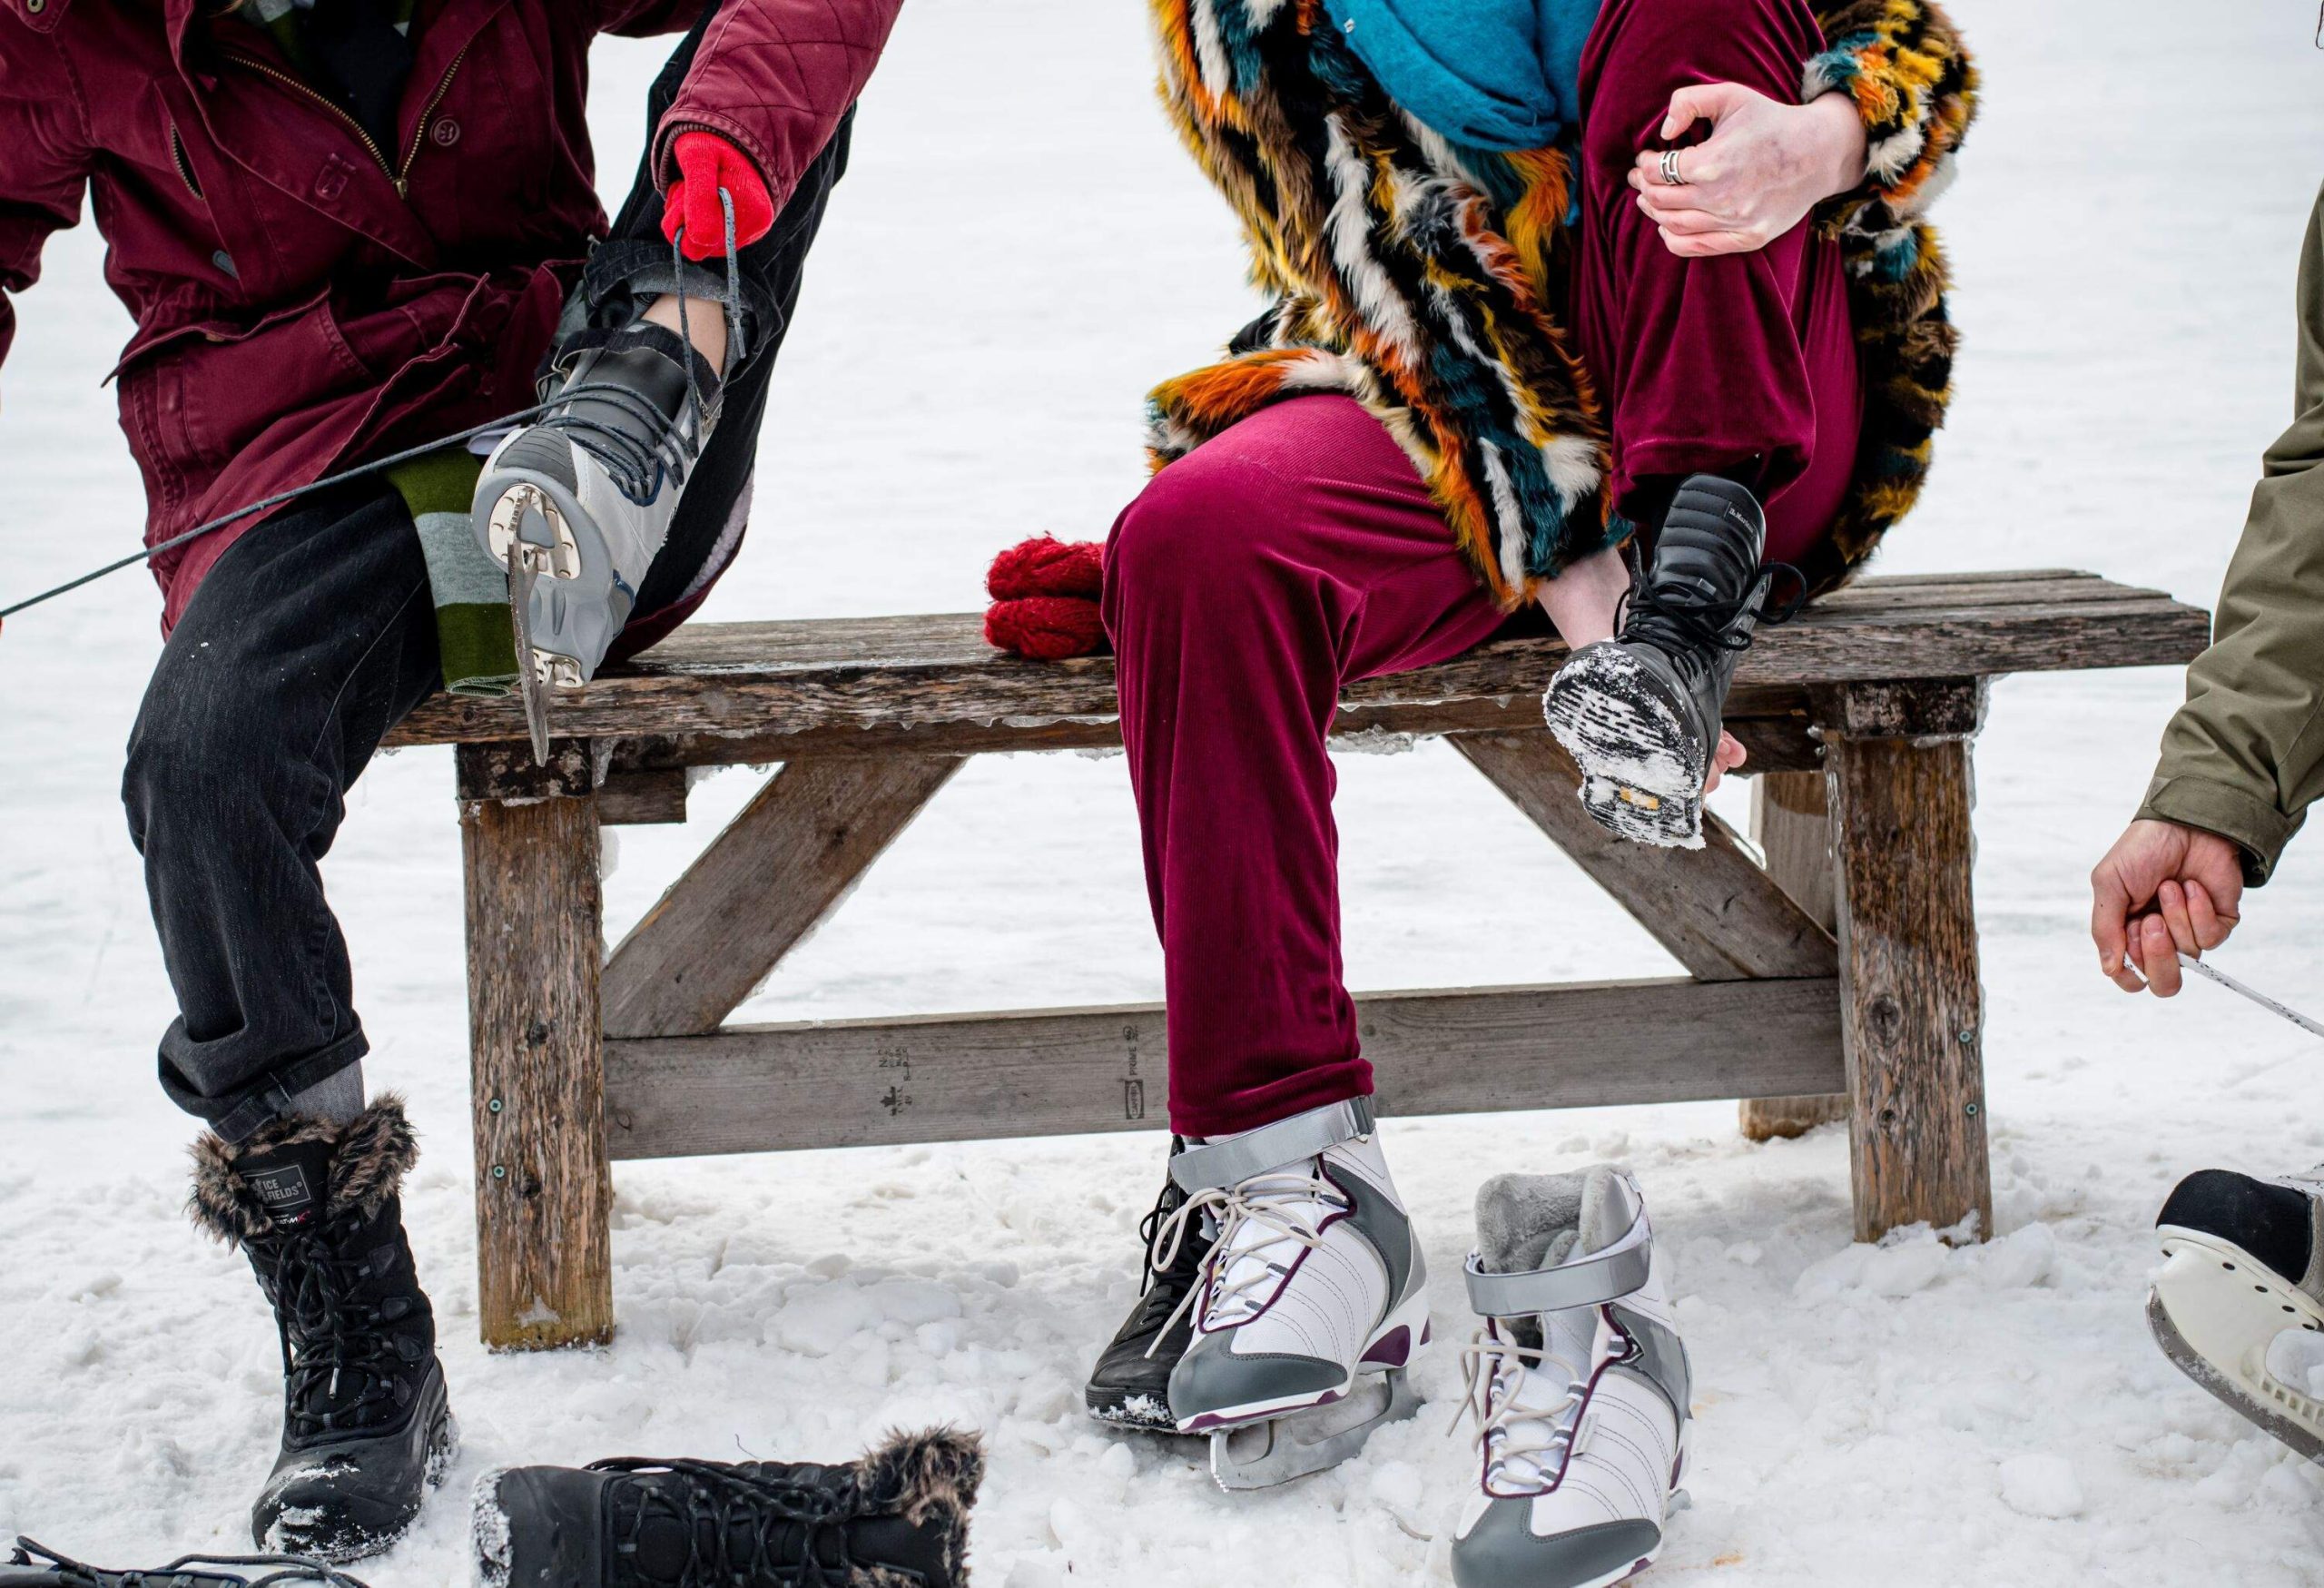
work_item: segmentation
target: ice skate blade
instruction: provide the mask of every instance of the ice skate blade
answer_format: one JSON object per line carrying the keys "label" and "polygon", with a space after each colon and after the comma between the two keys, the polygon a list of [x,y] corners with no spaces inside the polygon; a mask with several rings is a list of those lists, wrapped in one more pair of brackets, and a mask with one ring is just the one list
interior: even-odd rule
{"label": "ice skate blade", "polygon": [[512,547],[520,545],[528,549],[527,562],[538,571],[558,579],[576,578],[582,571],[581,551],[566,518],[552,495],[534,483],[517,482],[500,492],[487,517],[487,550],[497,562],[507,563]]}
{"label": "ice skate blade", "polygon": [[2324,1465],[2324,1401],[2301,1386],[2284,1383],[2267,1369],[2268,1350],[2277,1336],[2291,1329],[2324,1334],[2324,1307],[2230,1242],[2203,1232],[2167,1225],[2162,1231],[2166,1261],[2147,1303],[2148,1322],[2158,1344],[2175,1366],[2216,1398],[2311,1462]]}
{"label": "ice skate blade", "polygon": [[1579,795],[1591,819],[1625,840],[1659,847],[1700,848],[1705,748],[1691,735],[1642,665],[1611,643],[1585,647],[1555,676],[1542,702],[1545,721],[1583,775]]}
{"label": "ice skate blade", "polygon": [[530,602],[537,572],[521,542],[511,540],[506,548],[505,564],[508,577],[508,594],[518,689],[537,766],[548,765],[550,729],[546,682],[539,659],[531,644],[529,616]]}
{"label": "ice skate blade", "polygon": [[1210,1435],[1212,1474],[1220,1489],[1231,1493],[1275,1487],[1332,1468],[1356,1455],[1380,1426],[1413,1416],[1421,1405],[1403,1368],[1393,1368],[1360,1376],[1344,1399],[1268,1420],[1217,1430]]}

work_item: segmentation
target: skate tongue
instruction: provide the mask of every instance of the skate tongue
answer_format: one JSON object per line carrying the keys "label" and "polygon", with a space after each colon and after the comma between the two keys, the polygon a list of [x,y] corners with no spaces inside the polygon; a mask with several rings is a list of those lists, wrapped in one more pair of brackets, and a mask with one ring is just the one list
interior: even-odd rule
{"label": "skate tongue", "polygon": [[[1600,1164],[1579,1172],[1547,1176],[1502,1175],[1488,1180],[1477,1194],[1478,1265],[1487,1273],[1522,1273],[1556,1267],[1608,1248],[1629,1231],[1630,1216],[1616,1171]],[[1544,1343],[1538,1317],[1505,1318],[1512,1337],[1521,1346],[1537,1348]],[[1581,1316],[1589,1320],[1595,1316],[1585,1309]]]}
{"label": "skate tongue", "polygon": [[327,1210],[331,1151],[328,1142],[303,1141],[275,1148],[240,1161],[235,1169],[257,1207],[278,1228],[301,1228],[319,1220]]}

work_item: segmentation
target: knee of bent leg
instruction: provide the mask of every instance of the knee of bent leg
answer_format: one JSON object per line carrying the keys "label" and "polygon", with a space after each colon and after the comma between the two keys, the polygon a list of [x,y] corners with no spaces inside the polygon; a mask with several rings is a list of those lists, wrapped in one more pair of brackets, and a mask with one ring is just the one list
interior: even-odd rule
{"label": "knee of bent leg", "polygon": [[1117,520],[1107,551],[1108,591],[1137,601],[1172,600],[1195,595],[1213,599],[1257,581],[1288,521],[1283,484],[1274,473],[1226,452],[1199,448],[1158,472]]}
{"label": "knee of bent leg", "polygon": [[166,651],[145,695],[129,740],[122,792],[133,839],[142,850],[149,828],[168,819],[207,820],[258,799],[263,790],[266,769],[279,762],[278,745],[284,727],[282,714],[255,690],[246,670],[219,659],[174,657]]}

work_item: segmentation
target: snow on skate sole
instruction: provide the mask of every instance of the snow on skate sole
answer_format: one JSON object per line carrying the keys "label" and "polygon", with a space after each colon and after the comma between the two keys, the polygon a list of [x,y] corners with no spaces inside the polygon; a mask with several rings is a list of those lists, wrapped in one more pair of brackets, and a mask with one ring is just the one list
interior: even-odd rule
{"label": "snow on skate sole", "polygon": [[2303,1386],[2287,1384],[2268,1369],[2270,1343],[2289,1329],[2324,1334],[2324,1307],[2236,1246],[2211,1234],[2177,1226],[2163,1226],[2160,1229],[2166,1258],[2149,1299],[2146,1314],[2157,1342],[2177,1367],[2220,1400],[2309,1460],[2324,1465],[2324,1402]]}
{"label": "snow on skate sole", "polygon": [[1701,848],[1702,788],[1708,774],[1699,745],[1655,680],[1616,646],[1590,646],[1559,671],[1544,699],[1544,715],[1556,739],[1574,759],[1583,776],[1579,796],[1594,820],[1626,840],[1662,847]]}

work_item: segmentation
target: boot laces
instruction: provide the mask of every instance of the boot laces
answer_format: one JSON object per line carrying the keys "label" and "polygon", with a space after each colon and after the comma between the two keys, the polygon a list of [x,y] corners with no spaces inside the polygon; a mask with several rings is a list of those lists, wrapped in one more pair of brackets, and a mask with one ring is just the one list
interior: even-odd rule
{"label": "boot laces", "polygon": [[[1527,1493],[1545,1493],[1554,1481],[1551,1474],[1564,1465],[1578,1429],[1579,1413],[1589,1393],[1590,1373],[1546,1346],[1528,1347],[1501,1336],[1496,1320],[1487,1319],[1460,1353],[1467,1386],[1446,1434],[1456,1432],[1463,1417],[1475,1419],[1472,1445],[1484,1461],[1489,1493],[1494,1477],[1507,1477]],[[1561,1374],[1564,1381],[1556,1399],[1545,1407],[1528,1405],[1521,1398],[1537,1377],[1555,1385]]]}
{"label": "boot laces", "polygon": [[1155,1256],[1158,1233],[1164,1222],[1174,1215],[1171,1207],[1176,1186],[1167,1185],[1139,1225],[1139,1235],[1146,1256],[1140,1285],[1142,1323],[1150,1321],[1157,1311],[1168,1307],[1164,1332],[1178,1315],[1178,1306],[1198,1280],[1210,1247],[1180,1242],[1174,1247],[1169,1262],[1157,1264]]}
{"label": "boot laces", "polygon": [[369,1256],[354,1257],[336,1249],[320,1228],[293,1231],[276,1249],[271,1288],[286,1375],[286,1415],[295,1436],[372,1426],[389,1418],[397,1408],[396,1384],[403,1364],[375,1306],[355,1301],[352,1291],[369,1273]]}
{"label": "boot laces", "polygon": [[[1635,580],[1617,617],[1622,641],[1652,645],[1679,662],[1720,652],[1740,652],[1750,647],[1754,635],[1738,627],[1738,620],[1748,612],[1765,626],[1789,622],[1804,603],[1807,588],[1804,575],[1793,565],[1777,563],[1762,567],[1741,597],[1723,602],[1659,590],[1644,574]],[[1794,591],[1782,603],[1768,605],[1768,597],[1779,575],[1795,580]]]}
{"label": "boot laces", "polygon": [[[690,426],[674,421],[641,394],[614,380],[585,380],[563,388],[556,399],[559,406],[537,422],[539,428],[558,432],[600,464],[621,495],[640,507],[652,505],[666,482],[681,488],[706,439],[713,419],[696,376],[684,282],[683,223],[672,242],[674,278],[678,283],[679,339],[685,344],[686,409],[694,420]],[[723,186],[718,191],[724,219],[726,286],[723,305],[728,337],[727,369],[738,367],[744,351],[739,257],[732,194]],[[605,423],[576,411],[575,405],[582,398],[612,405],[628,423]]]}
{"label": "boot laces", "polygon": [[[844,1588],[858,1570],[848,1547],[845,1525],[862,1508],[853,1475],[830,1486],[715,1463],[632,1457],[592,1462],[589,1470],[634,1475],[666,1473],[685,1480],[679,1485],[626,1484],[630,1504],[616,1524],[615,1551],[626,1558],[637,1555],[644,1529],[660,1518],[683,1524],[688,1553],[670,1588]],[[796,1559],[786,1560],[785,1544],[795,1544]]]}
{"label": "boot laces", "polygon": [[[1200,1297],[1206,1297],[1203,1317],[1213,1323],[1239,1323],[1265,1309],[1256,1292],[1275,1287],[1288,1273],[1298,1253],[1277,1248],[1314,1249],[1323,1245],[1323,1227],[1333,1216],[1346,1212],[1353,1205],[1322,1170],[1319,1159],[1310,1159],[1308,1169],[1278,1169],[1252,1177],[1230,1188],[1207,1188],[1190,1196],[1184,1205],[1159,1223],[1150,1250],[1153,1267],[1166,1270],[1174,1264],[1192,1222],[1207,1217],[1219,1227],[1206,1264],[1206,1284],[1192,1285],[1164,1326],[1164,1336]],[[1256,1234],[1246,1245],[1240,1241],[1246,1228]]]}

